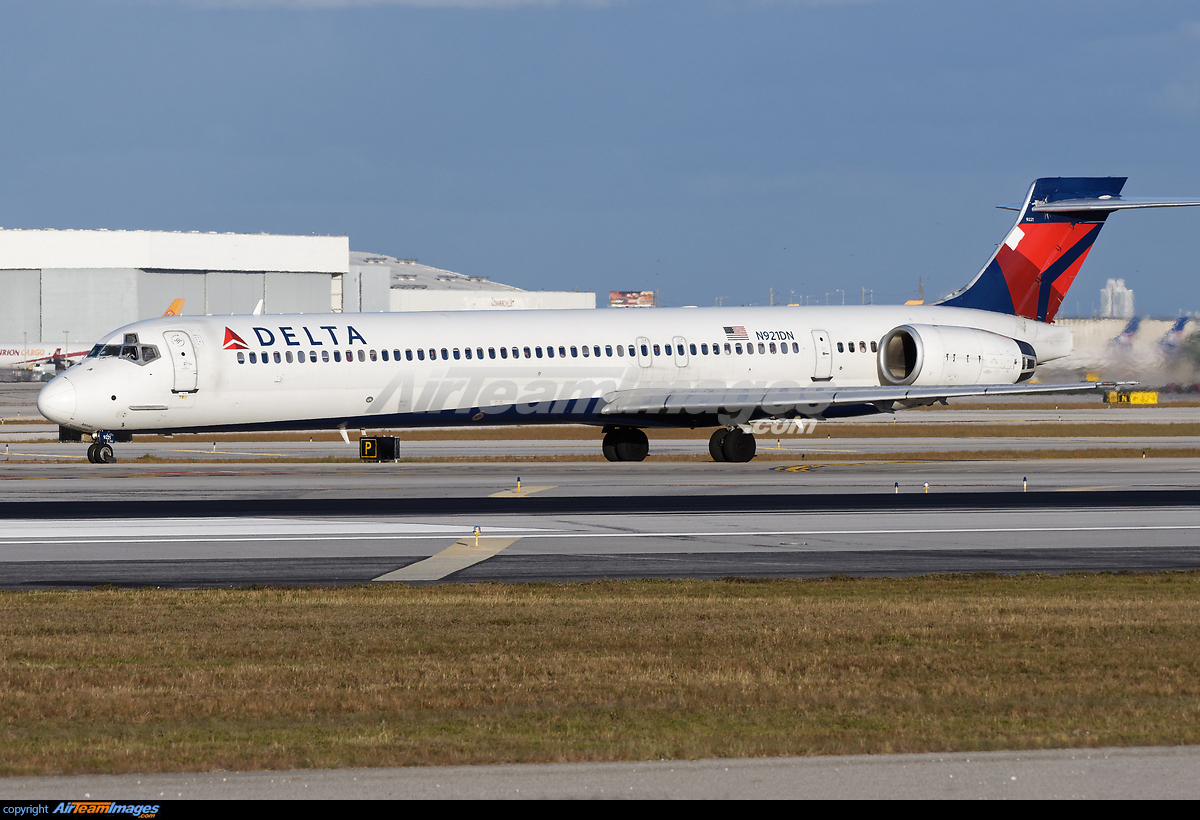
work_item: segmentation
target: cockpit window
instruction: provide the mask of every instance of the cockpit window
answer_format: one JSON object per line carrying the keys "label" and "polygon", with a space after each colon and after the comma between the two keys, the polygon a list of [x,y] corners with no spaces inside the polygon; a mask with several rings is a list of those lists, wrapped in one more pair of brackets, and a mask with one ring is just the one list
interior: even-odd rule
{"label": "cockpit window", "polygon": [[97,344],[88,352],[88,358],[104,358],[117,357],[137,364],[143,365],[161,358],[161,354],[157,346],[151,345],[125,344]]}

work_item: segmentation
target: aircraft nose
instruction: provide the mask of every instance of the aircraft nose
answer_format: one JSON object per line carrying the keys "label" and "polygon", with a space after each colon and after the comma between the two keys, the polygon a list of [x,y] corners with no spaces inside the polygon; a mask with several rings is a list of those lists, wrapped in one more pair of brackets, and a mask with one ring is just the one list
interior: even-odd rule
{"label": "aircraft nose", "polygon": [[39,393],[37,400],[37,406],[40,413],[49,420],[59,424],[67,424],[74,415],[76,408],[76,391],[74,385],[64,376],[60,375],[49,382]]}

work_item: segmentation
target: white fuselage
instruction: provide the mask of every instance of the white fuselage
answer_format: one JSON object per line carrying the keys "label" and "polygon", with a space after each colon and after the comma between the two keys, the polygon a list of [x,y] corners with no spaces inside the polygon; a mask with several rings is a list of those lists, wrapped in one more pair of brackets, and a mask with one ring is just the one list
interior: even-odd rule
{"label": "white fuselage", "polygon": [[[114,332],[105,342],[116,348],[136,334],[138,345],[156,347],[159,357],[137,362],[117,355],[91,356],[49,382],[38,402],[43,414],[61,425],[88,432],[349,428],[498,423],[609,422],[596,414],[606,395],[632,389],[680,385],[708,387],[827,385],[840,387],[881,384],[880,357],[871,347],[899,325],[934,325],[977,329],[1032,344],[1040,363],[1070,353],[1070,331],[1019,317],[978,310],[930,306],[831,307],[659,309],[165,317],[132,324]],[[963,377],[969,383],[1013,383],[1018,376],[980,366]]]}

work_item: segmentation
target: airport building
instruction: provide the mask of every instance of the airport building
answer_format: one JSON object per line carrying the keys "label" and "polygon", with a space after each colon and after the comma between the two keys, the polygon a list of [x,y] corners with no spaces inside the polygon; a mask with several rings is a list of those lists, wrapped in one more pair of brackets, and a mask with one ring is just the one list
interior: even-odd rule
{"label": "airport building", "polygon": [[175,299],[185,298],[184,314],[247,314],[260,305],[263,313],[302,313],[493,309],[595,308],[594,293],[534,292],[378,254],[350,252],[348,237],[141,231],[0,230],[0,342],[57,344],[66,341],[88,344],[124,324],[160,316]]}

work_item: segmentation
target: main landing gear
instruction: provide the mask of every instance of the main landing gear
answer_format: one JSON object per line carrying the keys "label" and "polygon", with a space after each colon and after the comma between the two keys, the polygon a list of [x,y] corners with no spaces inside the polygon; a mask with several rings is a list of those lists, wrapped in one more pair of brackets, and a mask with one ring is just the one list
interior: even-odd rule
{"label": "main landing gear", "polygon": [[112,445],[105,443],[94,443],[89,446],[87,455],[90,463],[112,463],[116,461]]}
{"label": "main landing gear", "polygon": [[603,454],[608,461],[633,461],[640,462],[646,458],[649,448],[648,438],[644,432],[637,428],[612,427],[606,428],[602,446]]}
{"label": "main landing gear", "polygon": [[713,433],[709,443],[709,449],[712,459],[717,462],[748,462],[754,457],[756,450],[756,444],[753,434],[744,432],[738,428],[720,428]]}

